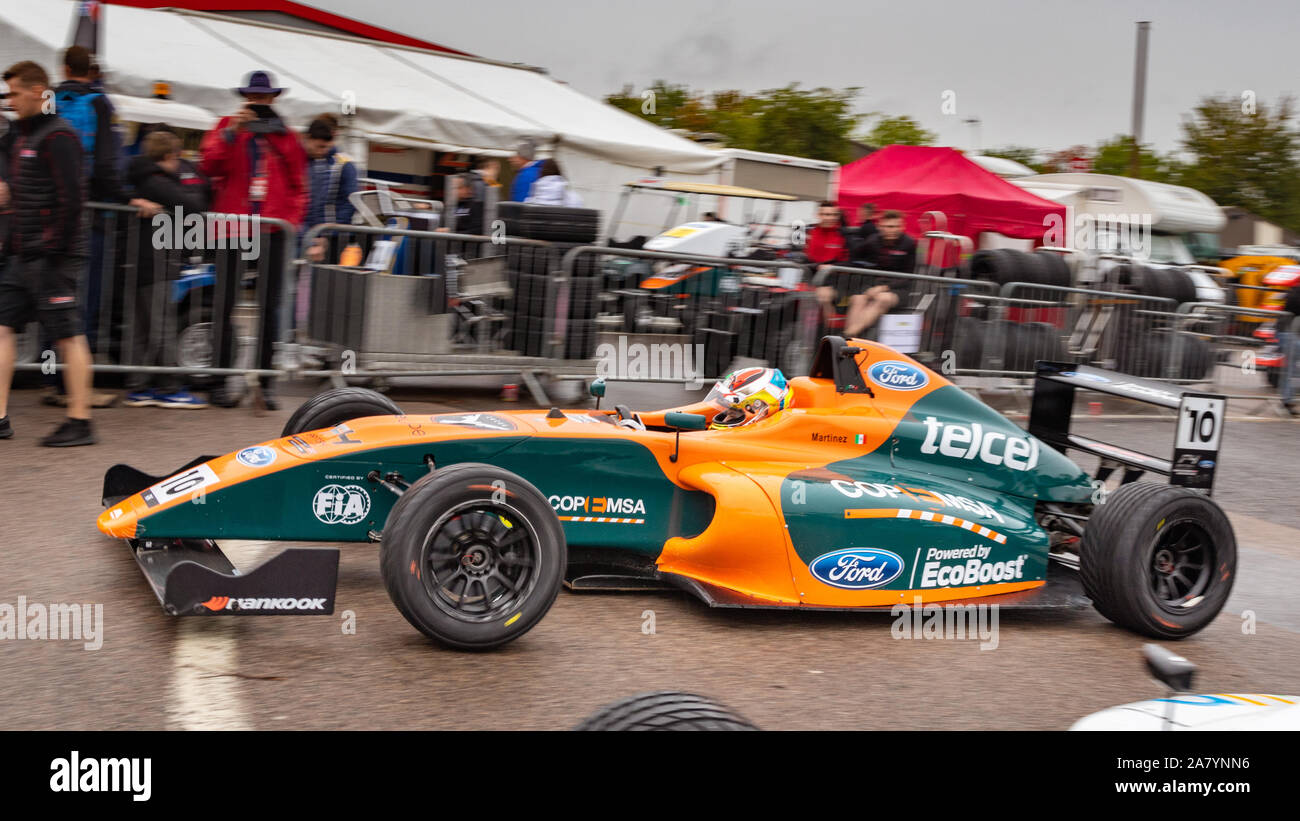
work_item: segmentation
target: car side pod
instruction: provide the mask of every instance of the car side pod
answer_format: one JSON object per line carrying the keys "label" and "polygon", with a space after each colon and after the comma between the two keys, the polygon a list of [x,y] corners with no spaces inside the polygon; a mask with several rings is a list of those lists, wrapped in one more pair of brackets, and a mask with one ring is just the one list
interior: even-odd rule
{"label": "car side pod", "polygon": [[[290,547],[245,572],[238,569],[214,541],[207,539],[164,539],[132,538],[125,539],[136,562],[168,615],[331,615],[334,610],[340,550],[330,547]],[[151,476],[126,465],[114,465],[105,475],[103,502],[106,508],[157,483],[167,476],[179,474],[212,458],[204,456],[163,477]]]}

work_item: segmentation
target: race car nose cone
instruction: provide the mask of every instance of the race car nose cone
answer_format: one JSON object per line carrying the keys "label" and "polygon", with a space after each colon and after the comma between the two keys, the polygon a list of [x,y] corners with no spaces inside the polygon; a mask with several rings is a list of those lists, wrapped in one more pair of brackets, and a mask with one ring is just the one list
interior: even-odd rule
{"label": "race car nose cone", "polygon": [[97,519],[97,526],[101,532],[115,538],[131,538],[135,536],[136,528],[136,516],[123,503],[103,511]]}

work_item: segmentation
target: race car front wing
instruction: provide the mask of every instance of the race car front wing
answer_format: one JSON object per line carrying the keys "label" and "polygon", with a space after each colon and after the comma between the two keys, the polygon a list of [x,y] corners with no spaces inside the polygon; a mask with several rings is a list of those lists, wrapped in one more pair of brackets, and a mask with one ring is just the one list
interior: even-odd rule
{"label": "race car front wing", "polygon": [[[338,573],[339,549],[330,547],[290,547],[245,572],[240,572],[215,542],[208,539],[143,539],[126,539],[134,557],[166,613],[173,615],[328,615],[333,614]],[[105,474],[103,502],[107,508],[165,478],[152,476],[125,465],[116,465]],[[203,456],[168,475],[178,474],[213,458]]]}

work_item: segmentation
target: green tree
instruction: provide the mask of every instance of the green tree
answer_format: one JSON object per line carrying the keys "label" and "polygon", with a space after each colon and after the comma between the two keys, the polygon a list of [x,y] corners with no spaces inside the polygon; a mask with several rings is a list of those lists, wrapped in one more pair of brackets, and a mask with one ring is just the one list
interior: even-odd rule
{"label": "green tree", "polygon": [[851,136],[860,118],[851,111],[857,88],[838,90],[826,88],[802,89],[796,84],[749,94],[735,89],[710,93],[694,92],[684,86],[658,81],[640,95],[630,85],[605,98],[608,103],[663,127],[721,134],[732,147],[842,162],[851,160]]}
{"label": "green tree", "polygon": [[[1130,135],[1117,135],[1112,139],[1098,143],[1093,162],[1093,172],[1098,173],[1132,177],[1132,156],[1134,141]],[[1149,145],[1142,145],[1138,151],[1139,160],[1137,178],[1180,185],[1184,169],[1183,165],[1174,154],[1160,155]]]}
{"label": "green tree", "polygon": [[1248,108],[1236,96],[1206,97],[1192,112],[1184,117],[1182,148],[1192,159],[1181,176],[1183,184],[1201,190],[1221,205],[1240,206],[1291,230],[1300,230],[1300,132],[1292,123],[1295,112],[1293,97],[1282,97],[1272,108],[1263,103]]}
{"label": "green tree", "polygon": [[852,160],[851,137],[860,117],[852,112],[852,103],[858,89],[850,88],[838,91],[827,88],[804,90],[793,84],[782,88],[761,92],[753,101],[757,132],[752,145],[736,143],[738,147],[844,163]]}
{"label": "green tree", "polygon": [[886,116],[877,114],[879,119],[865,137],[865,141],[876,148],[894,144],[926,146],[933,144],[937,134],[926,130],[914,119],[908,116]]}
{"label": "green tree", "polygon": [[1018,162],[1030,168],[1039,173],[1048,173],[1049,169],[1038,159],[1040,152],[1036,149],[1024,146],[1011,145],[992,149],[982,152],[986,156],[1004,158]]}

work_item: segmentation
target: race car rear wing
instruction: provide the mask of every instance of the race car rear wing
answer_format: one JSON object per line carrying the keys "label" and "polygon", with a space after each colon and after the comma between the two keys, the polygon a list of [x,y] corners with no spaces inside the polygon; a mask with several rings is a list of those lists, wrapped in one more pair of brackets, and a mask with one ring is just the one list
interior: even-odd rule
{"label": "race car rear wing", "polygon": [[[1226,413],[1227,399],[1222,395],[1206,393],[1084,365],[1038,361],[1028,432],[1062,452],[1072,449],[1091,454],[1102,460],[1096,477],[1104,481],[1119,465],[1125,468],[1124,482],[1134,481],[1146,471],[1168,476],[1170,483],[1211,492]],[[1079,388],[1176,410],[1177,426],[1172,461],[1069,432],[1076,392]]]}

